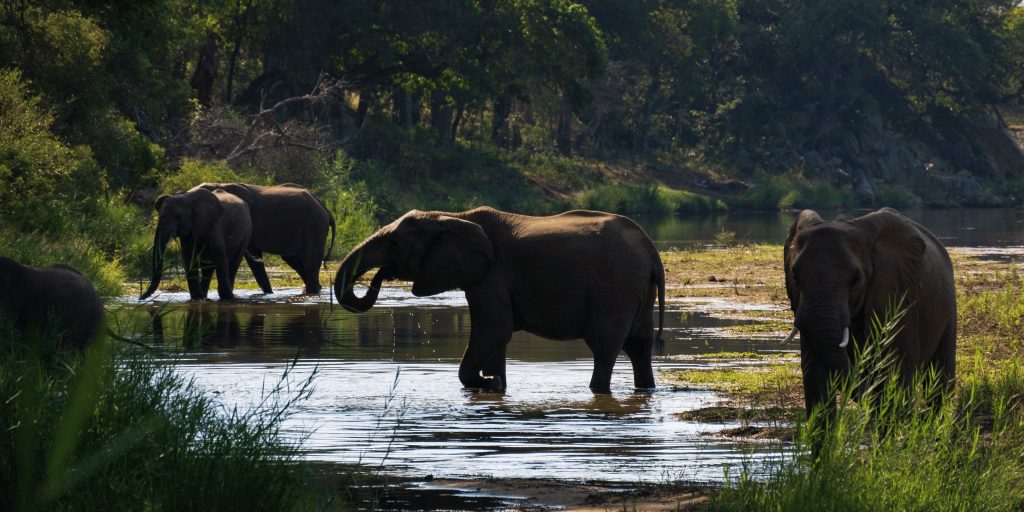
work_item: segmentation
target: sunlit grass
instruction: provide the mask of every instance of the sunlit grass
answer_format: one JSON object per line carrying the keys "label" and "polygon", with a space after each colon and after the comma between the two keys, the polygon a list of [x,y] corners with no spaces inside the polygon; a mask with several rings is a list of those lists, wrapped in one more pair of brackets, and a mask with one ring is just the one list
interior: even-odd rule
{"label": "sunlit grass", "polygon": [[[997,366],[982,363],[980,357],[962,372],[958,389],[937,401],[943,389],[933,373],[922,373],[911,386],[902,386],[895,377],[891,352],[885,348],[892,340],[898,324],[890,314],[870,338],[868,353],[861,353],[850,379],[839,384],[840,395],[838,413],[826,424],[821,410],[799,425],[794,447],[783,452],[781,460],[766,471],[745,467],[722,492],[712,498],[711,510],[1018,510],[1024,501],[1019,483],[1024,476],[1024,423],[1019,398],[1024,392],[1024,373],[1018,360]],[[873,389],[866,401],[858,390]]]}

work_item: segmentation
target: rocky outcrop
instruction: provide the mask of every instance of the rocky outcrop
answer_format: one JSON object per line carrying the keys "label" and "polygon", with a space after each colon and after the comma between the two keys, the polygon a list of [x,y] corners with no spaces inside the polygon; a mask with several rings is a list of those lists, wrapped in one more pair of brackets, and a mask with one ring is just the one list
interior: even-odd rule
{"label": "rocky outcrop", "polygon": [[[1024,152],[996,119],[983,115],[955,115],[949,111],[936,109],[926,115],[910,115],[905,111],[895,115],[891,112],[883,113],[877,105],[869,105],[845,121],[816,126],[813,107],[787,116],[772,129],[774,140],[782,141],[773,152],[778,170],[798,169],[808,179],[851,188],[861,205],[879,205],[879,189],[900,190],[910,195],[913,201],[924,207],[1003,206],[1018,204],[1022,198],[1015,197],[1007,185],[1016,178],[1024,178]],[[757,160],[745,153],[734,158],[741,170],[745,162]]]}

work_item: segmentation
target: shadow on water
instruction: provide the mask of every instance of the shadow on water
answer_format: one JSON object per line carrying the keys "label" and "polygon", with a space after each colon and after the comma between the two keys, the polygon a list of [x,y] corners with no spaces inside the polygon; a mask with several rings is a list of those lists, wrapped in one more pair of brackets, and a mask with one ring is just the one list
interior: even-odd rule
{"label": "shadow on water", "polygon": [[[152,342],[184,353],[178,368],[229,406],[252,407],[299,354],[288,378],[299,382],[316,370],[316,392],[294,408],[283,429],[290,435],[303,436],[308,458],[323,462],[360,463],[409,478],[436,475],[448,478],[490,477],[653,482],[669,478],[696,481],[721,481],[724,464],[741,464],[749,455],[743,444],[708,437],[708,433],[736,425],[712,425],[681,421],[675,414],[717,403],[721,399],[706,391],[660,389],[653,393],[633,392],[631,368],[624,356],[617,362],[610,395],[594,396],[587,387],[593,363],[590,352],[582,341],[557,342],[517,332],[508,347],[508,392],[499,395],[462,390],[456,370],[470,333],[469,313],[461,293],[408,306],[408,291],[384,289],[377,307],[364,314],[351,314],[311,297],[304,304],[277,304],[257,295],[236,303],[174,301],[146,307],[124,308],[122,315],[133,317],[137,332],[152,332]],[[778,350],[778,345],[721,336],[715,329],[749,322],[719,319],[698,313],[671,311],[666,314],[666,355],[723,351],[757,351],[760,346]],[[656,371],[695,367],[704,363],[661,357],[655,363]]]}

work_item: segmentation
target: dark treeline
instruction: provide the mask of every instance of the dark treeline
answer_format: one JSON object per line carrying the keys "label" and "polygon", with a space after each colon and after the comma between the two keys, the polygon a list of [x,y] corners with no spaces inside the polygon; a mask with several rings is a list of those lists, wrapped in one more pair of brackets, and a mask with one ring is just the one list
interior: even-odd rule
{"label": "dark treeline", "polygon": [[523,211],[548,211],[571,205],[620,210],[737,207],[847,206],[876,204],[942,206],[1015,204],[1024,174],[1024,159],[1012,139],[1024,96],[1024,10],[1011,0],[600,0],[467,0],[351,2],[316,0],[146,0],[126,2],[12,0],[0,6],[0,213],[13,230],[59,233],[63,218],[128,218],[123,201],[147,205],[157,191],[206,177],[299,182],[327,195],[341,194],[382,218],[410,207],[458,208],[483,203]]}

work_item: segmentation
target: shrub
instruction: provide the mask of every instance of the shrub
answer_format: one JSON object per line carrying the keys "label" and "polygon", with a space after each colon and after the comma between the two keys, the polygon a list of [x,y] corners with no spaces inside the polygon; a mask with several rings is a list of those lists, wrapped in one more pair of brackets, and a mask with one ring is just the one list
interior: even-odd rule
{"label": "shrub", "polygon": [[[311,380],[306,380],[296,395],[279,402],[272,399],[252,411],[225,410],[169,365],[136,352],[124,351],[114,364],[107,341],[96,342],[84,353],[40,357],[6,326],[0,334],[0,509],[31,510],[41,509],[180,510],[322,510],[321,492],[310,483],[315,480],[309,466],[299,461],[298,446],[283,441],[278,431],[288,405],[308,394]],[[280,386],[270,393],[281,394]]]}
{"label": "shrub", "polygon": [[630,214],[645,213],[657,213],[661,214],[725,210],[725,204],[718,200],[688,191],[674,189],[655,184],[639,185],[623,185],[603,184],[574,195],[570,200],[573,207],[579,208]]}
{"label": "shrub", "polygon": [[39,230],[53,232],[61,228],[62,219],[70,217],[92,198],[101,196],[106,188],[104,174],[85,147],[72,148],[61,142],[50,130],[54,117],[40,107],[40,99],[29,94],[27,87],[17,71],[0,71],[0,180],[0,215],[9,226],[14,226],[26,231]]}

